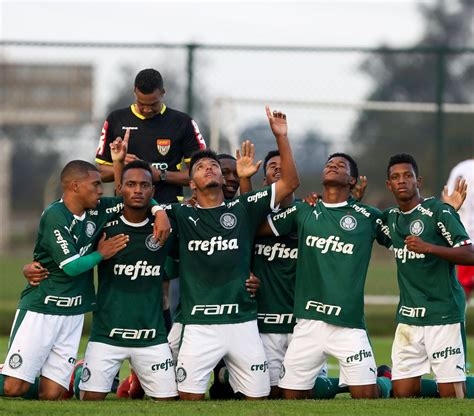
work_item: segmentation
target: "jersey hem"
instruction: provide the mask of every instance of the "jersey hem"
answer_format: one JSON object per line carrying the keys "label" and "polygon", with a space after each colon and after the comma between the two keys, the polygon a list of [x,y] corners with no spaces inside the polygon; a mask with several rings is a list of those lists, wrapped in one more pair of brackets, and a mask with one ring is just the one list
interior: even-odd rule
{"label": "jersey hem", "polygon": [[347,328],[361,329],[366,330],[366,328],[364,324],[360,325],[352,323],[341,321],[336,321],[328,319],[317,318],[313,316],[304,316],[303,314],[297,315],[299,314],[295,314],[296,318],[301,319],[313,320],[318,321],[322,321],[332,325]]}
{"label": "jersey hem", "polygon": [[91,342],[95,342],[113,346],[127,348],[144,348],[163,344],[167,343],[167,339],[164,336],[163,340],[157,340],[157,342],[149,343],[145,344],[127,343],[113,342],[112,343],[110,339],[105,340],[99,336],[99,337],[95,336],[91,336],[89,340]]}
{"label": "jersey hem", "polygon": [[203,321],[196,321],[192,320],[182,319],[179,321],[184,325],[221,325],[236,324],[251,321],[257,320],[256,314],[255,316],[249,316],[241,318],[236,320],[228,321],[212,321],[206,320],[205,322]]}
{"label": "jersey hem", "polygon": [[48,310],[46,312],[44,309],[33,306],[18,306],[18,309],[23,310],[39,313],[46,315],[65,316],[84,315],[85,313],[93,311],[94,309],[93,307],[84,309],[79,311],[71,311],[71,313],[59,313]]}
{"label": "jersey hem", "polygon": [[404,324],[414,326],[440,326],[449,325],[453,324],[464,323],[464,317],[463,319],[457,318],[457,319],[438,321],[428,322],[424,322],[422,323],[416,322],[400,319],[397,316],[396,322],[400,324]]}

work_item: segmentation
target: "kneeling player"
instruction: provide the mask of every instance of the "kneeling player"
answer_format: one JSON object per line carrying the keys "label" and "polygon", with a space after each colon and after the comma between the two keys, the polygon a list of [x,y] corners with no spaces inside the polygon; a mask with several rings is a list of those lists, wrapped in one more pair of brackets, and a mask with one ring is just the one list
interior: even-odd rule
{"label": "kneeling player", "polygon": [[128,164],[123,170],[122,181],[119,190],[124,199],[124,209],[122,214],[107,224],[105,230],[108,236],[126,232],[130,239],[128,246],[121,254],[101,263],[99,267],[98,310],[94,312],[91,337],[85,354],[84,365],[79,386],[83,400],[102,400],[110,391],[114,377],[126,358],[130,361],[146,394],[153,399],[174,399],[178,396],[174,370],[175,366],[167,341],[162,309],[162,282],[169,243],[162,247],[152,239],[153,225],[153,217],[148,215],[150,203],[154,190],[152,182],[152,173],[149,165],[141,161],[135,161]]}

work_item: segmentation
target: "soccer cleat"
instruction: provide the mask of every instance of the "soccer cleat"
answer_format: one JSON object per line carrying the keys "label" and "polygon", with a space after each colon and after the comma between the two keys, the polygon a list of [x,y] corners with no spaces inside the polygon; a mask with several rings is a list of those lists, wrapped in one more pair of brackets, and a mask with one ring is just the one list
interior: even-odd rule
{"label": "soccer cleat", "polygon": [[71,375],[69,386],[68,390],[63,394],[62,399],[63,400],[68,400],[72,398],[75,394],[75,384],[77,376],[80,380],[80,377],[82,373],[82,368],[84,363],[84,359],[78,361],[74,367],[73,371]]}
{"label": "soccer cleat", "polygon": [[387,378],[391,380],[392,376],[391,368],[387,365],[379,365],[381,366],[377,367],[377,377],[383,377]]}
{"label": "soccer cleat", "polygon": [[117,398],[124,398],[128,399],[129,397],[129,392],[131,380],[132,376],[131,375],[127,377],[119,384],[116,393]]}

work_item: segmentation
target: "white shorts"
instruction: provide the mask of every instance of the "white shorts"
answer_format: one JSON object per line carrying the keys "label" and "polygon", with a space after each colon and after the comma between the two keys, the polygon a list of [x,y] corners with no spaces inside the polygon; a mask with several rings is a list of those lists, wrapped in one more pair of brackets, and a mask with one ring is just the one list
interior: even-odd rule
{"label": "white shorts", "polygon": [[316,378],[326,362],[328,356],[332,356],[338,359],[340,367],[339,386],[346,386],[370,385],[376,383],[377,368],[375,362],[374,355],[365,330],[361,329],[341,327],[329,324],[322,321],[300,319],[294,329],[293,337],[286,354],[282,367],[280,378],[279,387],[294,390],[309,390],[313,388]]}
{"label": "white shorts", "polygon": [[257,320],[247,322],[235,324],[185,325],[182,342],[179,352],[176,373],[179,391],[198,394],[202,394],[206,391],[211,372],[219,361],[223,358],[229,371],[229,382],[234,391],[250,397],[263,397],[268,395],[270,391],[268,364],[258,331]]}
{"label": "white shorts", "polygon": [[430,367],[438,383],[447,383],[465,381],[465,355],[462,336],[462,323],[431,326],[418,326],[403,324],[398,324],[392,348],[392,380],[396,380],[421,376],[430,373]]}
{"label": "white shorts", "polygon": [[[269,367],[270,381],[270,386],[278,386],[282,366],[285,355],[292,338],[292,333],[260,333]],[[320,377],[327,377],[327,364],[325,364],[318,375]]]}
{"label": "white shorts", "polygon": [[172,327],[168,335],[168,343],[171,350],[172,356],[176,362],[177,358],[181,341],[183,330],[183,324],[176,322],[174,323],[173,323]]}
{"label": "white shorts", "polygon": [[174,397],[178,395],[175,376],[175,363],[172,358],[170,349],[167,343],[146,347],[120,347],[98,342],[89,342],[86,349],[83,370],[79,387],[83,391],[107,393],[111,391],[113,380],[125,359],[129,360],[147,396],[155,398],[163,398]]}
{"label": "white shorts", "polygon": [[20,379],[33,384],[36,377],[40,374],[67,389],[69,385],[70,379],[76,360],[85,315],[52,315],[23,310],[17,310],[10,337],[9,348],[2,374]]}

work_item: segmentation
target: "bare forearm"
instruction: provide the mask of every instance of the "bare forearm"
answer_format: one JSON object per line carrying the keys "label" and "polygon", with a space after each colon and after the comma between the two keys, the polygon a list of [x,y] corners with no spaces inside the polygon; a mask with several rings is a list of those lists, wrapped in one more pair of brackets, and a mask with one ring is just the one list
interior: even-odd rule
{"label": "bare forearm", "polygon": [[430,244],[429,244],[426,251],[427,254],[431,254],[441,258],[455,264],[464,265],[474,265],[474,249],[472,245],[452,248],[453,247],[446,247]]}
{"label": "bare forearm", "polygon": [[121,183],[123,170],[124,166],[124,161],[114,161],[113,166],[113,173],[115,185],[115,189],[117,193],[119,191],[118,187]]}
{"label": "bare forearm", "polygon": [[96,164],[97,167],[99,171],[101,178],[102,181],[106,183],[114,181],[114,169],[112,165],[98,164]]}
{"label": "bare forearm", "polygon": [[240,194],[242,194],[253,191],[252,190],[252,186],[251,179],[248,177],[241,177],[240,176],[239,181]]}
{"label": "bare forearm", "polygon": [[[166,176],[166,182],[173,185],[180,186],[189,186],[189,175],[187,170],[185,171],[167,171]],[[161,171],[155,168],[152,168],[153,174],[153,182],[161,182],[160,174],[161,176]]]}
{"label": "bare forearm", "polygon": [[278,204],[297,189],[300,183],[298,174],[287,135],[280,136],[275,136],[281,160],[281,175],[280,179],[276,184],[276,204]]}

